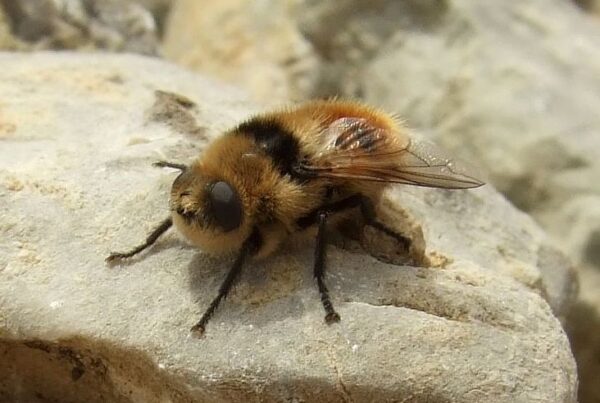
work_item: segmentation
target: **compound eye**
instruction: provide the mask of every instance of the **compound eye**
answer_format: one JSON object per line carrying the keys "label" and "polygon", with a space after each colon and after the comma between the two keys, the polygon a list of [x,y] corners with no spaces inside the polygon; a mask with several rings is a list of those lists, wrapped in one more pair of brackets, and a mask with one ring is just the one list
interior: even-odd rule
{"label": "compound eye", "polygon": [[210,208],[210,212],[216,223],[220,227],[226,232],[233,230],[241,225],[242,217],[242,207],[241,202],[235,190],[227,183],[223,181],[219,181],[212,184],[209,189]]}

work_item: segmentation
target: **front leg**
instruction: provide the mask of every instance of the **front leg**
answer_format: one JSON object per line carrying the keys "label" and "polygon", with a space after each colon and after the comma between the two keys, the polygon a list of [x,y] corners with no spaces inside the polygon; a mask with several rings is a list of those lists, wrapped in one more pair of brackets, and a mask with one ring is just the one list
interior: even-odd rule
{"label": "front leg", "polygon": [[253,232],[243,244],[238,256],[225,278],[219,289],[218,294],[213,300],[200,319],[191,329],[192,334],[197,337],[200,337],[204,334],[206,325],[218,307],[222,299],[225,299],[241,273],[243,265],[248,256],[253,255],[259,248],[262,241],[259,233],[257,229],[254,229]]}
{"label": "front leg", "polygon": [[110,263],[116,260],[118,260],[131,257],[139,253],[154,244],[158,238],[168,230],[172,225],[172,218],[168,217],[159,224],[147,238],[145,242],[138,246],[127,252],[117,253],[111,253],[105,260]]}
{"label": "front leg", "polygon": [[[106,262],[111,263],[117,260],[128,258],[133,256],[139,253],[154,244],[158,238],[168,230],[173,224],[171,217],[168,217],[159,224],[148,236],[145,242],[127,252],[112,252],[105,260]],[[165,161],[158,161],[152,164],[154,167],[167,167],[177,169],[183,172],[188,168],[183,164],[174,163]]]}
{"label": "front leg", "polygon": [[408,249],[411,243],[409,238],[397,233],[382,223],[377,220],[374,209],[370,200],[360,194],[356,194],[346,198],[323,206],[311,212],[297,221],[297,225],[302,229],[308,228],[310,225],[318,224],[318,230],[316,242],[314,269],[314,276],[316,279],[322,303],[326,313],[325,320],[328,324],[334,323],[339,321],[340,317],[333,307],[330,299],[328,290],[324,282],[326,264],[325,260],[326,256],[326,225],[328,217],[331,214],[359,207],[362,214],[367,224],[375,228],[396,239]]}

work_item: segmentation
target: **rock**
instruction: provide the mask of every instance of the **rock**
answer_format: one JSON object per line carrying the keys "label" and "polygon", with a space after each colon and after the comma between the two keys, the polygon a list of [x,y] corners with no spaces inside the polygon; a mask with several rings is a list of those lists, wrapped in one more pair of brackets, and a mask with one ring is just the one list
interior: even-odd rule
{"label": "rock", "polygon": [[[568,341],[552,310],[560,314],[569,304],[573,282],[570,266],[531,219],[516,210],[489,185],[469,192],[405,187],[391,188],[380,208],[380,214],[393,227],[413,237],[418,265],[395,265],[333,245],[329,250],[328,283],[342,323],[327,327],[310,269],[314,254],[310,246],[289,246],[267,261],[248,264],[238,287],[217,313],[202,340],[190,337],[189,329],[216,293],[231,257],[208,257],[170,232],[144,255],[114,268],[103,262],[109,251],[137,245],[166,214],[168,193],[174,173],[150,167],[159,158],[186,162],[197,155],[206,141],[255,110],[237,91],[156,60],[131,55],[23,54],[0,54],[0,93],[5,94],[0,109],[0,202],[3,207],[0,228],[0,400],[37,401],[427,401],[497,402],[532,401],[576,402],[577,373]],[[374,233],[376,254],[385,254],[386,236]]]}
{"label": "rock", "polygon": [[266,103],[274,103],[296,99],[302,94],[307,94],[316,85],[318,61],[312,47],[298,30],[291,18],[292,3],[288,1],[249,2],[242,0],[203,1],[193,0],[180,0],[174,4],[166,23],[163,50],[166,58],[192,69],[217,76],[224,80],[246,88],[259,100]]}
{"label": "rock", "polygon": [[157,53],[157,31],[155,22],[151,13],[138,3],[127,0],[123,1],[113,0],[21,0],[17,1],[7,0],[0,0],[0,6],[3,6],[10,18],[13,30],[18,38],[27,43],[31,49],[99,49],[139,53],[153,55]]}

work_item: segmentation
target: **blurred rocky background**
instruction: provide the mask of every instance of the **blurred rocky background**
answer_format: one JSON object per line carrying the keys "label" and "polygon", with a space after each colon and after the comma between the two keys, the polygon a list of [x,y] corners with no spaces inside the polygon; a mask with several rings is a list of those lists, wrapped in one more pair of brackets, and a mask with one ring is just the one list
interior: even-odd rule
{"label": "blurred rocky background", "polygon": [[157,53],[159,42],[159,18],[166,13],[166,5],[156,1],[136,2],[131,1],[107,0],[0,0],[0,44],[4,49],[33,51],[47,49],[65,50],[72,49],[119,51],[153,55]]}
{"label": "blurred rocky background", "polygon": [[160,57],[243,88],[265,105],[328,96],[343,96],[361,99],[404,117],[410,126],[435,138],[458,155],[480,165],[493,185],[502,191],[517,207],[533,216],[572,259],[579,271],[580,295],[565,323],[579,367],[581,403],[600,402],[600,200],[600,0],[536,0],[483,2],[476,0],[349,0],[327,1],[305,0],[177,0],[118,1],[114,0],[0,0],[0,47],[6,50],[35,51],[41,49],[133,52]]}

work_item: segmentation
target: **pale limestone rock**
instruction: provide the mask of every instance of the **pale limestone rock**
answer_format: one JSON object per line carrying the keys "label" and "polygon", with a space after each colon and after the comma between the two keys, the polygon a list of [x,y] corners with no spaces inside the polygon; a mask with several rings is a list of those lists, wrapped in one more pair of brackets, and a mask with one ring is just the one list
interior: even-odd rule
{"label": "pale limestone rock", "polygon": [[[573,280],[569,265],[529,217],[517,211],[489,185],[476,190],[458,191],[397,187],[389,191],[380,209],[387,222],[415,239],[422,267],[383,263],[368,254],[330,247],[328,284],[343,322],[327,327],[311,272],[313,252],[309,245],[288,247],[267,261],[248,265],[238,287],[215,316],[204,339],[190,338],[189,329],[211,299],[232,259],[210,257],[187,245],[171,232],[146,253],[118,267],[108,268],[103,260],[109,251],[135,245],[166,215],[168,192],[174,173],[150,167],[156,159],[188,161],[196,156],[205,142],[257,109],[235,90],[194,75],[166,63],[130,55],[0,54],[0,206],[0,400],[41,401],[347,401],[576,402],[577,373],[567,338],[553,312],[560,314],[569,306]],[[373,253],[389,253],[387,242],[380,234],[370,234],[377,239]]]}

